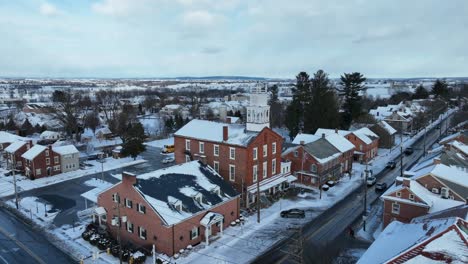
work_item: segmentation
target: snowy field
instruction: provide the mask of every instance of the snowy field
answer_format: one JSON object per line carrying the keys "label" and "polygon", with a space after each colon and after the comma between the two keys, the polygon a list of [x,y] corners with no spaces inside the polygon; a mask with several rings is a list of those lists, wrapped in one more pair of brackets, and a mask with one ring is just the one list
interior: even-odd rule
{"label": "snowy field", "polygon": [[[87,168],[60,174],[54,176],[31,180],[26,177],[21,175],[17,175],[17,188],[19,192],[43,187],[65,181],[82,177],[88,175],[101,172],[101,163],[97,161],[86,162],[92,166]],[[133,160],[133,158],[129,158],[115,159],[111,157],[106,159],[103,165],[103,170],[106,171],[138,164],[146,162],[146,160],[140,159]],[[14,194],[13,181],[13,176],[4,176],[4,170],[0,178],[0,198]]]}
{"label": "snowy field", "polygon": [[174,143],[174,138],[172,137],[164,139],[163,139],[151,141],[150,142],[146,142],[145,144],[152,147],[163,148],[165,144],[166,145],[173,145]]}

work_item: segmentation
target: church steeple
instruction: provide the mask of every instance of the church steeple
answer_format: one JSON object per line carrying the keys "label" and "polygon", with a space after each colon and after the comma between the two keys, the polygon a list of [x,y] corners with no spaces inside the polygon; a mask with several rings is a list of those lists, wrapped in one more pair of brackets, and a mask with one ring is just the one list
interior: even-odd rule
{"label": "church steeple", "polygon": [[265,127],[270,127],[270,106],[268,105],[268,101],[267,84],[263,85],[258,85],[250,89],[250,99],[249,106],[247,106],[247,120],[246,127],[248,131],[254,131],[259,132]]}

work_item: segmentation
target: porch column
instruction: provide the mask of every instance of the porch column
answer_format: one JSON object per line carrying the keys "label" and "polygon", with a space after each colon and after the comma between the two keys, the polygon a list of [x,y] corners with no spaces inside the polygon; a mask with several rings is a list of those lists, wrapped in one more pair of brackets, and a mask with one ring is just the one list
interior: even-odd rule
{"label": "porch column", "polygon": [[95,220],[95,214],[93,212],[92,217],[92,221],[94,224]]}
{"label": "porch column", "polygon": [[87,203],[87,199],[85,198],[84,197],[85,205],[85,209],[88,209]]}
{"label": "porch column", "polygon": [[210,227],[207,227],[209,226],[205,227],[205,235],[206,245],[209,245],[208,228]]}
{"label": "porch column", "polygon": [[222,237],[223,234],[223,222],[221,219],[220,224],[220,231]]}

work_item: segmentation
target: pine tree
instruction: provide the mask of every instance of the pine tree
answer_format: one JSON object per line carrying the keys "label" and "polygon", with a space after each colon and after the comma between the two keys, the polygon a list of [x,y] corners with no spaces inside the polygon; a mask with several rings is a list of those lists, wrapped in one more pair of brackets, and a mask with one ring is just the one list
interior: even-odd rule
{"label": "pine tree", "polygon": [[323,70],[319,70],[314,74],[314,78],[310,80],[311,84],[311,99],[306,105],[304,111],[305,118],[304,119],[304,132],[309,133],[313,133],[319,128],[336,128],[339,124],[339,111],[337,101],[334,93],[331,87],[329,77]]}
{"label": "pine tree", "polygon": [[146,137],[143,126],[140,122],[138,122],[134,124],[131,124],[126,134],[123,139],[122,150],[122,155],[125,156],[130,156],[135,159],[140,153],[146,150],[146,148],[144,144],[143,144]]}
{"label": "pine tree", "polygon": [[270,109],[270,118],[271,126],[274,127],[280,127],[282,124],[282,117],[283,111],[281,103],[279,102],[278,93],[278,87],[275,83],[270,89],[271,95],[270,101],[269,99]]}
{"label": "pine tree", "polygon": [[432,88],[432,89],[431,93],[438,97],[440,97],[447,98],[449,93],[447,84],[443,79],[442,81],[438,79],[437,79]]}
{"label": "pine tree", "polygon": [[293,99],[289,106],[286,108],[287,117],[285,121],[285,125],[289,130],[289,135],[291,139],[297,135],[300,131],[304,129],[304,110],[308,104],[310,104],[312,96],[311,93],[311,88],[309,76],[306,72],[300,72],[296,77],[296,86],[292,89],[293,95]]}
{"label": "pine tree", "polygon": [[300,113],[301,107],[300,102],[296,100],[294,100],[287,106],[286,113],[285,126],[287,127],[289,131],[289,135],[291,140],[299,133],[301,128],[300,127],[301,117]]}
{"label": "pine tree", "polygon": [[180,114],[176,114],[175,119],[175,129],[177,130],[181,128],[184,124],[184,121],[181,115]]}
{"label": "pine tree", "polygon": [[414,94],[412,98],[415,99],[425,99],[429,97],[429,92],[421,85],[419,85],[416,89]]}
{"label": "pine tree", "polygon": [[10,131],[16,130],[18,129],[16,124],[13,118],[13,116],[10,116],[9,120],[5,126],[5,128],[8,130],[12,130]]}
{"label": "pine tree", "polygon": [[22,125],[21,128],[22,135],[23,133],[25,136],[30,135],[34,133],[34,129],[32,125],[29,121],[27,118]]}
{"label": "pine tree", "polygon": [[343,127],[349,127],[353,119],[355,119],[360,116],[362,112],[361,105],[361,97],[358,93],[366,88],[363,85],[366,79],[361,73],[357,72],[351,73],[344,73],[344,75],[341,75],[341,83],[344,87],[343,92],[345,100],[343,107],[344,108],[343,121]]}

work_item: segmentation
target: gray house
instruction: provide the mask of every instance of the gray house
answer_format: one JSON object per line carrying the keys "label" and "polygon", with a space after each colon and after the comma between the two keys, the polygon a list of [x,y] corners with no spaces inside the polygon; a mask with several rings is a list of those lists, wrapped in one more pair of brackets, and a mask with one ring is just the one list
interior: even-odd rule
{"label": "gray house", "polygon": [[79,152],[75,146],[73,145],[67,145],[63,146],[54,146],[52,150],[60,155],[60,159],[61,171],[63,173],[76,170],[79,169]]}

